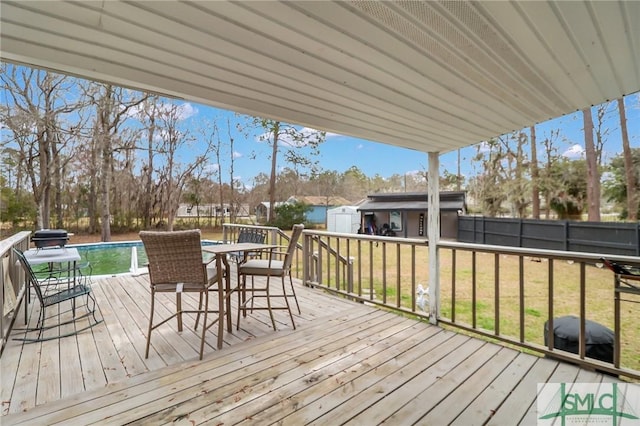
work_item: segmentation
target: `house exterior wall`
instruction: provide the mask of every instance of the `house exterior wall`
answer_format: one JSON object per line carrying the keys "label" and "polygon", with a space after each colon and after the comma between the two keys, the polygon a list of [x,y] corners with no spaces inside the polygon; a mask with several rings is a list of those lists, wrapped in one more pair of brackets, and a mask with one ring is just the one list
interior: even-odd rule
{"label": "house exterior wall", "polygon": [[314,224],[326,224],[327,210],[327,206],[311,206],[311,210],[305,214],[305,218],[307,222]]}

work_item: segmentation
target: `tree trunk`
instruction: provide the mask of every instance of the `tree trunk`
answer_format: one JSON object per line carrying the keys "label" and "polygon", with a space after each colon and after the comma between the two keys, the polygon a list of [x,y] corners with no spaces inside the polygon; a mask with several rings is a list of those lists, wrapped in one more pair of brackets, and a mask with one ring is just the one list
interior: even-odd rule
{"label": "tree trunk", "polygon": [[627,205],[627,219],[632,222],[638,221],[638,217],[637,213],[638,209],[638,204],[636,186],[636,179],[634,171],[632,156],[629,141],[626,116],[626,112],[623,98],[618,98],[618,105],[622,138],[623,154],[625,170]]}
{"label": "tree trunk", "polygon": [[98,125],[96,125],[94,132],[90,156],[90,163],[89,167],[90,171],[88,198],[88,205],[89,227],[88,231],[91,235],[97,233],[98,229],[98,202],[97,204],[98,196],[98,166],[99,150],[101,145]]}
{"label": "tree trunk", "polygon": [[173,231],[174,222],[175,218],[175,212],[172,206],[173,206],[174,201],[173,200],[172,190],[169,194],[169,197],[168,201],[169,207],[167,211],[167,231]]}
{"label": "tree trunk", "polygon": [[516,187],[517,191],[515,195],[517,212],[519,218],[524,218],[526,215],[527,200],[526,193],[526,184],[523,179],[525,158],[524,149],[527,139],[525,132],[520,132],[518,135],[516,157],[515,173]]}
{"label": "tree trunk", "polygon": [[110,135],[102,135],[102,161],[101,174],[102,178],[100,187],[101,209],[101,241],[106,242],[111,242],[110,217],[110,196],[111,164]]}
{"label": "tree trunk", "polygon": [[64,216],[62,202],[62,164],[58,144],[54,141],[52,143],[53,165],[52,172],[53,172],[54,200],[54,207],[56,219],[56,228],[60,229],[64,228]]}
{"label": "tree trunk", "polygon": [[462,178],[461,173],[461,150],[462,149],[458,148],[457,153],[457,166],[456,185],[456,189],[457,191],[461,191],[461,182]]}
{"label": "tree trunk", "polygon": [[100,105],[100,110],[98,114],[100,122],[99,122],[101,158],[101,183],[100,187],[101,209],[101,241],[106,242],[111,242],[110,218],[111,214],[110,209],[111,160],[112,162],[111,135],[109,130],[110,116],[113,107],[112,96],[112,87],[106,84],[104,96]]}
{"label": "tree trunk", "polygon": [[230,223],[236,223],[237,209],[237,202],[238,198],[236,192],[236,187],[234,179],[234,168],[235,164],[234,149],[234,139],[231,134],[231,128],[229,119],[227,119],[227,125],[230,145],[229,149],[230,153],[230,164],[229,168],[230,180],[230,184],[231,192],[229,206],[230,204]]}
{"label": "tree trunk", "polygon": [[272,222],[275,218],[275,205],[276,195],[275,191],[276,187],[276,172],[277,174],[276,166],[277,162],[278,142],[279,135],[280,129],[280,122],[274,122],[273,130],[273,142],[271,164],[271,170],[269,186],[269,201],[270,203],[269,208],[268,221]]}
{"label": "tree trunk", "polygon": [[[224,222],[224,194],[223,189],[222,170],[220,167],[218,170],[218,179],[219,201],[220,210],[221,215],[219,225],[218,223],[215,225],[222,227]],[[216,156],[216,160],[219,165],[221,164],[221,140],[218,132],[217,140],[218,142],[215,151]],[[233,183],[233,175],[231,175],[231,186]],[[213,128],[217,133],[218,131],[217,126]],[[233,151],[231,148],[231,156],[233,159]],[[229,134],[230,136],[230,129]]]}
{"label": "tree trunk", "polygon": [[145,190],[142,195],[144,199],[143,204],[143,229],[148,229],[151,227],[152,215],[153,185],[153,172],[154,168],[153,159],[154,155],[153,150],[153,139],[155,132],[155,105],[153,111],[149,117],[150,122],[147,143],[147,149],[148,167],[144,176],[145,184]]}
{"label": "tree trunk", "polygon": [[537,152],[535,126],[531,126],[530,129],[531,155],[531,167],[532,189],[532,216],[535,220],[540,218],[540,205],[539,182],[539,174],[537,158]]}
{"label": "tree trunk", "polygon": [[39,198],[36,193],[36,199],[38,206],[38,210],[37,225],[39,229],[46,229],[50,227],[50,195],[51,185],[50,162],[50,155],[49,142],[46,135],[46,129],[39,129],[38,134],[39,150],[38,148],[39,155],[40,185]]}
{"label": "tree trunk", "polygon": [[583,110],[586,161],[587,167],[587,191],[588,221],[600,221],[600,179],[596,152],[594,142],[594,129],[591,108],[587,108]]}

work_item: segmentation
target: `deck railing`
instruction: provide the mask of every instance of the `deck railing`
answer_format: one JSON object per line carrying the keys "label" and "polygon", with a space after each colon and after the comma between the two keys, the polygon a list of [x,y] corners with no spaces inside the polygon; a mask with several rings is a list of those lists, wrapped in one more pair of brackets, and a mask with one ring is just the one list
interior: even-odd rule
{"label": "deck railing", "polygon": [[[614,374],[640,379],[640,318],[640,291],[620,286],[613,273],[604,268],[599,254],[515,248],[443,241],[438,244],[440,292],[435,300],[425,301],[425,296],[418,287],[426,288],[429,281],[427,242],[423,240],[344,234],[305,230],[303,234],[305,283],[357,300],[378,305],[417,317],[428,318],[429,302],[438,306],[438,322],[532,351]],[[596,322],[612,330],[614,334],[612,363],[587,357],[586,329],[587,320]],[[573,315],[579,319],[579,341],[576,354],[554,348],[554,322],[558,317]],[[610,259],[640,267],[640,257],[606,256]]]}
{"label": "deck railing", "polygon": [[[539,353],[552,356],[610,373],[640,380],[640,286],[622,286],[614,274],[604,267],[599,254],[528,249],[441,241],[438,245],[439,291],[431,301],[424,292],[429,282],[429,247],[425,240],[334,233],[311,230],[304,230],[292,267],[292,274],[310,286],[319,287],[340,295],[424,319],[429,318],[429,312],[438,312],[437,322]],[[11,282],[11,291],[3,284],[2,313],[3,348],[8,331],[18,315],[17,309],[10,309],[4,302],[14,293],[18,302],[24,297],[24,280],[11,252],[12,247],[27,249],[30,232],[23,232],[1,242],[3,278],[7,272]],[[586,320],[594,321],[614,331],[614,355],[611,363],[587,357]],[[573,315],[579,318],[579,341],[577,353],[570,353],[554,348],[553,324],[557,317]],[[286,246],[289,241],[289,233],[268,227],[268,243]],[[224,241],[235,241],[239,230],[252,225],[224,225]],[[640,267],[640,257],[606,256],[612,260]]]}
{"label": "deck railing", "polygon": [[[590,253],[524,249],[452,242],[440,242],[439,247],[440,256],[441,306],[439,321],[538,352],[619,375],[640,379],[640,334],[638,323],[640,319],[640,292],[632,288],[622,288],[615,275],[604,266],[600,254]],[[613,362],[604,362],[587,357],[586,320],[595,322],[613,330]],[[569,315],[577,317],[579,325],[578,352],[574,354],[554,348],[554,319]],[[608,259],[640,267],[640,258],[636,257],[606,255]]]}
{"label": "deck railing", "polygon": [[[19,306],[26,292],[24,273],[17,263],[17,259],[12,250],[14,247],[23,251],[28,249],[30,232],[20,232],[6,239],[0,241],[0,258],[3,260],[0,263],[0,275],[2,278],[2,288],[0,302],[1,310],[0,327],[2,331],[2,337],[0,349],[0,356],[3,351],[12,326],[18,316]],[[25,309],[25,323],[26,321],[26,307]]]}
{"label": "deck railing", "polygon": [[426,318],[429,309],[421,310],[417,301],[417,286],[421,284],[426,287],[426,278],[418,284],[419,270],[426,277],[426,263],[422,264],[427,255],[427,243],[423,240],[363,235],[338,234],[326,232],[305,230],[303,236],[306,264],[305,284],[320,287],[355,299],[389,307]]}

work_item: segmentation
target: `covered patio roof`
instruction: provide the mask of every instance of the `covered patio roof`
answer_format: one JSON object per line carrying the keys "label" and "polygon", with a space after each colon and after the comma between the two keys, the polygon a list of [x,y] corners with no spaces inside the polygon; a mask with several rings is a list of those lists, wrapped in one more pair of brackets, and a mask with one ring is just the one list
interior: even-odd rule
{"label": "covered patio roof", "polygon": [[160,1],[87,1],[67,2],[3,0],[0,4],[1,59],[8,62],[20,63],[180,98],[257,116],[268,117],[332,132],[429,152],[446,152],[640,90],[640,1],[524,1],[520,2],[350,1],[212,1],[190,2]]}
{"label": "covered patio roof", "polygon": [[[357,210],[363,212],[386,211],[402,210],[409,211],[427,211],[429,207],[428,200],[428,194],[425,192],[401,192],[397,193],[378,193],[369,195],[367,200],[366,200],[358,206]],[[466,210],[466,203],[465,205],[466,193],[463,191],[441,191],[439,194],[439,206],[441,211],[450,210],[456,211],[461,210]]]}

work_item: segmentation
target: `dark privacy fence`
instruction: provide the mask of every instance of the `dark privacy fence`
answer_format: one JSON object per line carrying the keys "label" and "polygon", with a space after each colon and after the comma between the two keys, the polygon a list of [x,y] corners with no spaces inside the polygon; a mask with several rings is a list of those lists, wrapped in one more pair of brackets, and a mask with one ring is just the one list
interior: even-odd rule
{"label": "dark privacy fence", "polygon": [[458,220],[458,241],[462,242],[530,248],[601,253],[634,256],[640,256],[640,223],[616,223],[557,221],[529,219],[495,218],[488,217],[460,216]]}

